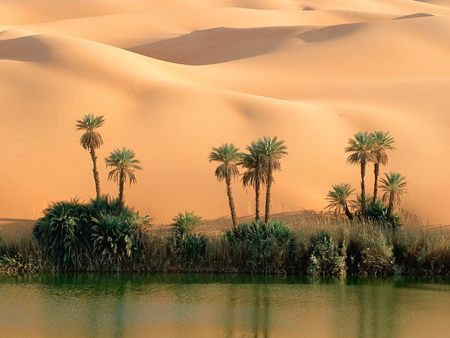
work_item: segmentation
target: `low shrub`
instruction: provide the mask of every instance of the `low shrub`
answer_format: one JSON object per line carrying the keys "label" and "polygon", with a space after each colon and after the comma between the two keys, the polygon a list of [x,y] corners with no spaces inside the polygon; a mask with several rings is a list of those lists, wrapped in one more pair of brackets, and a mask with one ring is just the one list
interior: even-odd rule
{"label": "low shrub", "polygon": [[119,212],[117,201],[104,197],[98,200],[94,200],[87,204],[81,203],[77,200],[65,201],[54,203],[44,211],[44,216],[36,223],[33,234],[40,247],[49,257],[58,271],[120,270],[123,264],[130,261],[134,251],[135,236],[139,235],[137,229],[149,224],[150,220],[148,217],[142,217],[125,207]]}
{"label": "low shrub", "polygon": [[287,259],[295,247],[295,237],[293,231],[283,222],[274,220],[266,223],[260,221],[247,224],[240,224],[235,231],[230,230],[226,232],[225,237],[230,247],[231,260],[233,264],[238,270],[253,273],[262,273],[266,274],[273,273],[287,273]]}
{"label": "low shrub", "polygon": [[312,236],[310,242],[309,257],[308,274],[313,276],[328,277],[334,276],[335,277],[343,277],[346,273],[346,251],[345,238],[343,232],[333,234],[326,231],[322,231]]}
{"label": "low shrub", "polygon": [[393,242],[393,252],[395,257],[397,274],[410,275],[432,276],[437,275],[446,276],[450,275],[450,242],[447,234],[422,233],[407,231],[400,231],[394,235]]}
{"label": "low shrub", "polygon": [[187,266],[200,265],[205,257],[207,245],[206,237],[202,235],[193,233],[196,228],[202,223],[202,218],[192,212],[187,212],[183,213],[179,213],[173,220],[172,228],[173,232],[172,237],[172,241],[175,253],[183,265]]}
{"label": "low shrub", "polygon": [[90,254],[92,249],[90,238],[91,222],[91,212],[88,206],[81,203],[77,200],[73,200],[54,203],[44,211],[44,216],[36,224],[33,233],[41,248],[46,251],[58,270],[65,271],[76,271],[84,269],[91,266]]}
{"label": "low shrub", "polygon": [[378,199],[375,203],[370,202],[367,206],[366,213],[367,221],[371,223],[376,224],[384,228],[389,229],[396,229],[402,226],[400,218],[398,214],[393,211],[389,217],[387,213],[388,208]]}

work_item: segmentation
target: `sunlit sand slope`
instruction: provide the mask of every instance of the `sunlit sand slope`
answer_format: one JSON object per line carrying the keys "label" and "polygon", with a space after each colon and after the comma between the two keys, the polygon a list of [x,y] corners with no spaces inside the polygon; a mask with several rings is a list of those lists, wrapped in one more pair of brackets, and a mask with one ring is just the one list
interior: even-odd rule
{"label": "sunlit sand slope", "polygon": [[[105,192],[116,194],[116,186],[108,182],[103,160],[113,148],[125,146],[134,149],[144,168],[138,175],[138,185],[125,188],[127,201],[143,213],[150,213],[156,221],[167,222],[177,211],[192,210],[209,219],[228,214],[224,184],[216,182],[207,158],[210,148],[231,141],[241,148],[259,136],[276,135],[286,140],[290,154],[283,162],[283,171],[276,174],[272,209],[277,212],[305,209],[321,210],[325,205],[324,197],[332,183],[348,182],[358,187],[359,169],[347,165],[343,150],[349,137],[359,130],[388,130],[396,139],[396,151],[391,154],[388,169],[399,171],[409,179],[409,193],[402,206],[431,222],[450,224],[450,3],[445,0],[424,1],[400,0],[326,0],[304,1],[279,0],[137,1],[19,1],[7,0],[0,3],[0,136],[2,164],[0,168],[0,217],[36,219],[51,201],[77,196],[85,200],[94,195],[89,156],[78,144],[79,136],[75,129],[75,120],[86,113],[104,114],[107,122],[102,131],[106,143],[99,151],[102,185]],[[245,191],[237,181],[234,188],[238,214],[252,214],[253,192]],[[372,189],[372,175],[369,167],[368,189]]]}

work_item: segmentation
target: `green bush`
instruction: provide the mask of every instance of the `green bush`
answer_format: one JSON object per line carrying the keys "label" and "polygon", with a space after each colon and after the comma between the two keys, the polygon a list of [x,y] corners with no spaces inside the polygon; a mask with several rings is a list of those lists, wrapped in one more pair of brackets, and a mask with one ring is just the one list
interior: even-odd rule
{"label": "green bush", "polygon": [[373,224],[358,225],[350,231],[349,242],[347,249],[347,272],[349,275],[368,276],[374,277],[391,275],[394,271],[394,262],[393,247],[387,235],[386,231]]}
{"label": "green bush", "polygon": [[231,259],[234,265],[240,270],[251,273],[262,273],[266,274],[273,273],[286,273],[287,269],[287,259],[295,248],[295,239],[293,231],[284,222],[273,220],[266,224],[260,221],[247,224],[242,224],[234,231],[230,230],[224,235],[230,246]]}
{"label": "green bush", "polygon": [[367,221],[377,224],[382,227],[385,228],[395,229],[399,228],[402,224],[401,223],[400,218],[397,213],[393,212],[389,217],[387,214],[387,207],[378,199],[373,205],[371,201],[367,205],[366,213]]}
{"label": "green bush", "polygon": [[39,244],[51,258],[56,268],[62,271],[75,271],[85,269],[93,265],[90,256],[92,248],[90,239],[91,223],[91,212],[88,206],[80,203],[76,200],[54,203],[44,211],[44,216],[36,224],[33,233]]}
{"label": "green bush", "polygon": [[388,240],[383,230],[374,228],[363,228],[359,235],[362,248],[360,256],[359,274],[363,276],[373,276],[371,277],[387,276],[393,273],[394,269],[394,265],[393,246]]}
{"label": "green bush", "polygon": [[124,262],[131,262],[133,253],[136,252],[134,242],[137,237],[140,241],[143,236],[138,229],[150,223],[149,217],[142,217],[125,207],[119,212],[117,201],[104,197],[98,200],[93,200],[88,204],[81,203],[77,200],[66,201],[54,203],[44,211],[44,216],[36,223],[33,234],[40,246],[50,258],[57,271],[88,271],[97,269],[118,270]]}
{"label": "green bush", "polygon": [[396,269],[399,274],[410,275],[432,276],[437,275],[446,276],[450,275],[450,242],[447,234],[420,233],[409,231],[401,231],[395,234],[393,241],[393,249],[396,265]]}
{"label": "green bush", "polygon": [[126,215],[119,215],[103,214],[97,218],[93,218],[92,236],[93,246],[93,255],[95,260],[102,269],[111,270],[119,270],[122,264],[131,259],[133,244],[133,240],[131,232],[133,221],[134,220]]}
{"label": "green bush", "polygon": [[202,219],[193,212],[185,212],[184,214],[180,213],[173,219],[172,230],[172,241],[175,253],[184,265],[188,265],[192,266],[193,264],[197,265],[201,263],[206,253],[207,245],[207,241],[205,236],[192,233],[202,223]]}
{"label": "green bush", "polygon": [[308,273],[313,276],[317,276],[326,277],[330,276],[343,277],[346,273],[346,252],[344,234],[335,235],[325,231],[321,231],[313,236],[310,241],[310,248]]}

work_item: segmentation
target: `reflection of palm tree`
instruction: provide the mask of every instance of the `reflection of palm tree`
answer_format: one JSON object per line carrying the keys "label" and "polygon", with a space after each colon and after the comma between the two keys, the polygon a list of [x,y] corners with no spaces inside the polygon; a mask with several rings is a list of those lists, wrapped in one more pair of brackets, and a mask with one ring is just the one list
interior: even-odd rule
{"label": "reflection of palm tree", "polygon": [[261,332],[262,337],[270,337],[270,290],[270,286],[265,283],[263,284],[258,284],[252,285],[254,300],[253,307],[252,325],[253,323],[253,337],[259,337]]}
{"label": "reflection of palm tree", "polygon": [[224,309],[224,325],[226,336],[227,337],[233,337],[235,336],[236,314],[236,291],[237,287],[234,283],[230,283],[229,286],[229,290],[228,303],[226,307]]}
{"label": "reflection of palm tree", "polygon": [[126,281],[120,279],[118,282],[118,286],[116,296],[115,319],[115,328],[114,337],[121,338],[119,337],[124,337],[125,325],[126,325],[125,316],[126,318],[125,303]]}

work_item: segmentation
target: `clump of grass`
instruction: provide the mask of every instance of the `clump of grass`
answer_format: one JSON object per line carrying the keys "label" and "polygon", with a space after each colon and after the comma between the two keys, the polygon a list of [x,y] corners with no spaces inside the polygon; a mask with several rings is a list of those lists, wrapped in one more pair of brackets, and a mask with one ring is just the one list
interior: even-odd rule
{"label": "clump of grass", "polygon": [[202,222],[202,218],[192,212],[187,212],[183,213],[179,213],[173,220],[172,229],[173,229],[172,240],[175,254],[181,261],[184,266],[190,266],[201,265],[206,253],[207,243],[206,237],[200,234],[195,234],[194,231]]}
{"label": "clump of grass", "polygon": [[448,233],[416,232],[412,232],[401,230],[393,236],[393,249],[396,265],[397,274],[408,275],[433,276],[437,275],[446,276],[450,275],[450,242]]}
{"label": "clump of grass", "polygon": [[344,277],[346,274],[346,266],[345,262],[346,258],[346,252],[345,237],[342,232],[338,233],[339,232],[334,233],[323,231],[321,231],[314,235],[313,235],[310,241],[309,257],[308,274],[313,276],[328,277],[332,276],[337,277]]}
{"label": "clump of grass", "polygon": [[235,231],[230,230],[224,235],[230,247],[231,260],[234,266],[240,271],[251,273],[261,273],[265,274],[274,273],[287,273],[287,260],[295,245],[295,237],[293,231],[288,227],[286,223],[278,221],[270,221],[266,223],[258,221],[247,224],[240,224]]}
{"label": "clump of grass", "polygon": [[0,241],[0,273],[34,273],[44,271],[104,271],[190,272],[273,274],[307,274],[321,277],[350,275],[376,277],[398,274],[413,276],[450,276],[450,235],[444,232],[416,231],[404,228],[396,229],[380,227],[378,223],[364,223],[352,222],[322,214],[323,224],[311,214],[306,226],[296,222],[297,232],[282,221],[243,223],[235,231],[230,230],[221,234],[216,231],[203,234],[207,229],[197,214],[185,212],[176,216],[170,231],[160,232],[150,229],[150,220],[135,213],[127,208],[119,209],[113,200],[106,199],[84,204],[77,201],[62,202],[52,205],[38,222],[34,231],[35,238],[23,238],[14,242]]}
{"label": "clump of grass", "polygon": [[386,231],[378,226],[368,223],[366,226],[362,225],[355,226],[350,230],[349,243],[347,249],[347,269],[348,273],[353,275],[377,277],[391,275],[394,270],[394,262],[393,247]]}

